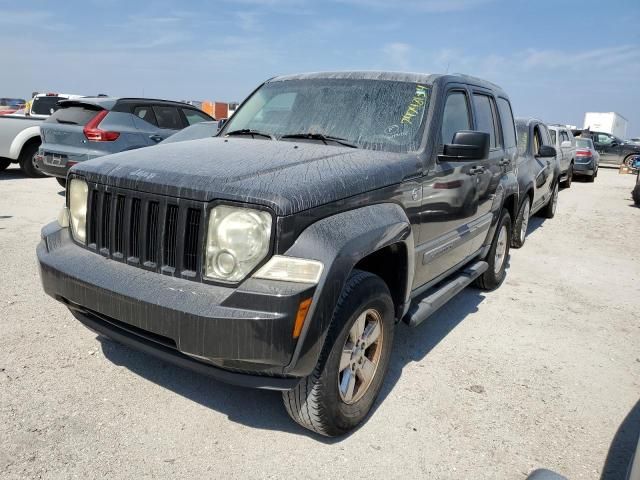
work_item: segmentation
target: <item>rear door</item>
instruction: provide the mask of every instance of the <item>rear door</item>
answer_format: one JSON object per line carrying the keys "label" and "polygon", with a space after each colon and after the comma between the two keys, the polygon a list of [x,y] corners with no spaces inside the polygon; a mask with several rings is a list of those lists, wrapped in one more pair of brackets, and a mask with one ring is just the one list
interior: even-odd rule
{"label": "rear door", "polygon": [[186,127],[185,121],[182,116],[177,106],[162,104],[156,104],[152,107],[157,120],[158,130],[155,135],[151,138],[154,142],[158,142],[170,136],[174,133]]}
{"label": "rear door", "polygon": [[562,151],[562,156],[561,171],[564,172],[569,169],[572,158],[572,149],[571,140],[568,133],[565,129],[559,129],[560,141],[560,148]]}

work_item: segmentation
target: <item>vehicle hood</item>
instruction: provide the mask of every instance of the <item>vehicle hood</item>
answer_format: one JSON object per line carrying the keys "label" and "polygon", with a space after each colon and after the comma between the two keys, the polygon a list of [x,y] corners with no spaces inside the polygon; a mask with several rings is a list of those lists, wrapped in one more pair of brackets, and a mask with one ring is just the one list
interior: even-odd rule
{"label": "vehicle hood", "polygon": [[167,144],[105,156],[76,165],[71,171],[90,181],[116,187],[207,202],[219,199],[265,205],[273,209],[277,215],[288,215],[351,196],[394,184],[420,173],[422,164],[416,154],[401,154],[303,142],[261,140],[217,137],[171,144]]}

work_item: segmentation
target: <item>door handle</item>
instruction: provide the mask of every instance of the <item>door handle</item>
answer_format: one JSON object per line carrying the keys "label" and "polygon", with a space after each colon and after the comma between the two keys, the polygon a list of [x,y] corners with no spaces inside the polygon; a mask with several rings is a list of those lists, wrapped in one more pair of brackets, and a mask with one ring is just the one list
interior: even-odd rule
{"label": "door handle", "polygon": [[485,169],[483,166],[475,166],[477,167],[472,167],[468,172],[469,175],[474,175],[484,173]]}
{"label": "door handle", "polygon": [[159,142],[163,140],[163,137],[159,135],[151,135],[149,138],[154,141],[157,142]]}
{"label": "door handle", "polygon": [[504,158],[506,159],[502,159],[498,164],[500,166],[508,166],[511,162],[512,161],[508,158]]}

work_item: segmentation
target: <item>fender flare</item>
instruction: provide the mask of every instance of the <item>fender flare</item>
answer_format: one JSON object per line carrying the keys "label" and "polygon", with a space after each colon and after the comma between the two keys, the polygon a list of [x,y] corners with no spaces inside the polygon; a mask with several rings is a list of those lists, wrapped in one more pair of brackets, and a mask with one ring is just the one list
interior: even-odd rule
{"label": "fender flare", "polygon": [[13,140],[10,147],[9,152],[9,158],[14,160],[18,160],[24,146],[28,142],[34,138],[40,137],[40,126],[32,126],[20,131]]}
{"label": "fender flare", "polygon": [[290,363],[283,372],[297,376],[307,376],[312,372],[316,365],[324,344],[338,299],[351,272],[356,264],[366,256],[392,244],[401,243],[406,247],[408,260],[405,302],[408,301],[414,272],[414,241],[410,222],[403,208],[399,205],[391,203],[381,203],[344,212],[325,218],[311,225],[303,231],[285,255],[294,257],[314,259],[322,262],[324,266],[323,272],[313,297],[313,301]]}

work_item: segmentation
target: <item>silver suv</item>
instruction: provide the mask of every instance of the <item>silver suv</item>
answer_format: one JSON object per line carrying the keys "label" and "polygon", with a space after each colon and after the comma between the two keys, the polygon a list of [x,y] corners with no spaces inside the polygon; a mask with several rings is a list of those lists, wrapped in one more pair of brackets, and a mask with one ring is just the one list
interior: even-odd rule
{"label": "silver suv", "polygon": [[576,154],[576,141],[570,129],[561,125],[548,125],[552,143],[557,153],[557,158],[560,165],[560,185],[565,188],[569,188],[571,184],[573,176]]}
{"label": "silver suv", "polygon": [[42,172],[56,177],[62,186],[66,186],[66,177],[68,169],[75,164],[104,155],[155,145],[183,128],[200,122],[214,120],[209,115],[190,105],[171,101],[133,98],[94,97],[63,101],[59,105],[59,109],[41,124],[40,131],[42,143],[35,161],[37,166]]}

